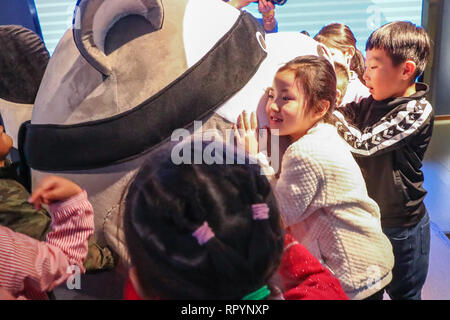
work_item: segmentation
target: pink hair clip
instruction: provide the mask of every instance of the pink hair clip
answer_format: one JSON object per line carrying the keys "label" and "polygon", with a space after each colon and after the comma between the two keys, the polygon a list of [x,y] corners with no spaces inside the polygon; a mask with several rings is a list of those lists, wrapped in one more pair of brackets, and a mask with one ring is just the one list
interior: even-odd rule
{"label": "pink hair clip", "polygon": [[252,205],[253,219],[256,220],[261,220],[268,219],[269,208],[266,203],[261,203],[259,204],[254,204]]}
{"label": "pink hair clip", "polygon": [[206,221],[192,234],[198,241],[199,245],[202,245],[209,241],[209,240],[215,236],[214,232],[212,230],[209,226],[207,222]]}

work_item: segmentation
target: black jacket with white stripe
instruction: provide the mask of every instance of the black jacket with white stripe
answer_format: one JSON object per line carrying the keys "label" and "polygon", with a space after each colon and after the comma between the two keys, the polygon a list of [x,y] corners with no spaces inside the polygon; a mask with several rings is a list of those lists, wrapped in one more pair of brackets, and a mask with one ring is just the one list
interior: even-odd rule
{"label": "black jacket with white stripe", "polygon": [[416,225],[424,215],[426,211],[423,201],[427,191],[423,187],[424,176],[421,170],[423,157],[431,139],[434,119],[434,112],[432,107],[425,97],[428,91],[428,85],[421,83],[416,83],[416,94],[409,97],[402,97],[377,101],[371,96],[358,103],[349,104],[334,113],[339,134],[344,138],[351,147],[352,152],[361,169],[366,182],[369,196],[377,202],[380,208],[382,227],[408,227]]}

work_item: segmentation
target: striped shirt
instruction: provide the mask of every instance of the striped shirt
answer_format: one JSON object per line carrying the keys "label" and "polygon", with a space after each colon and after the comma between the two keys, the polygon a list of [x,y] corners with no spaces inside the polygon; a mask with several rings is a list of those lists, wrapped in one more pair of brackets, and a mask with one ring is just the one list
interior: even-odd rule
{"label": "striped shirt", "polygon": [[83,264],[88,252],[88,240],[94,231],[94,222],[93,209],[87,198],[87,193],[84,191],[63,202],[58,202],[50,205],[50,213],[52,217],[52,230],[47,236],[46,242],[41,242],[23,234],[17,233],[5,227],[0,226],[0,287],[8,291],[19,299],[48,299],[46,293],[64,282],[72,275],[72,271],[77,269],[81,272],[85,271]]}

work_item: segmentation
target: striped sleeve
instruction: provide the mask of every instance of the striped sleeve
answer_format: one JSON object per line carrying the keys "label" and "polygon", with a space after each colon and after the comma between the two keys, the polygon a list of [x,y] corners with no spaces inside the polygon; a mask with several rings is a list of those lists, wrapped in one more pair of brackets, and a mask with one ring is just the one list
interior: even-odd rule
{"label": "striped sleeve", "polygon": [[414,136],[425,126],[430,123],[433,116],[433,110],[431,104],[425,99],[413,100],[405,104],[400,106],[393,112],[372,126],[364,128],[362,132],[356,127],[349,124],[342,113],[337,110],[334,113],[337,119],[335,124],[341,137],[348,143],[353,153],[358,156],[371,156],[391,151],[393,149],[402,146],[408,142],[409,138]]}
{"label": "striped sleeve", "polygon": [[87,194],[83,192],[65,202],[51,206],[53,221],[53,231],[48,234],[47,243],[38,241],[23,234],[17,233],[5,227],[0,227],[0,286],[16,296],[37,297],[42,293],[51,290],[65,281],[71,275],[67,269],[72,265],[77,265],[84,272],[83,262],[87,254],[88,244],[88,239],[94,231],[93,210],[87,199]]}
{"label": "striped sleeve", "polygon": [[88,249],[88,241],[90,237],[94,232],[94,218],[92,206],[88,200],[86,191],[83,192],[63,202],[55,203],[50,205],[50,213],[52,217],[52,231],[47,236],[47,243],[51,244],[63,251],[69,259],[70,264],[77,265],[84,271],[83,263],[87,255]]}

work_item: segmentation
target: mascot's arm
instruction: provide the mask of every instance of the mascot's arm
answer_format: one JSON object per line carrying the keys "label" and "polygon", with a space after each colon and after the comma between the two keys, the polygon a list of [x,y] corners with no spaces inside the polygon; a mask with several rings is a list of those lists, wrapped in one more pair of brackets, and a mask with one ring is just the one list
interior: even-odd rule
{"label": "mascot's arm", "polygon": [[49,205],[52,218],[52,231],[47,236],[47,242],[41,242],[20,233],[16,233],[6,227],[0,227],[0,286],[15,295],[31,299],[46,298],[45,292],[51,290],[62,283],[75,272],[84,272],[83,262],[88,252],[88,240],[94,231],[93,209],[87,198],[85,191],[64,201]]}

